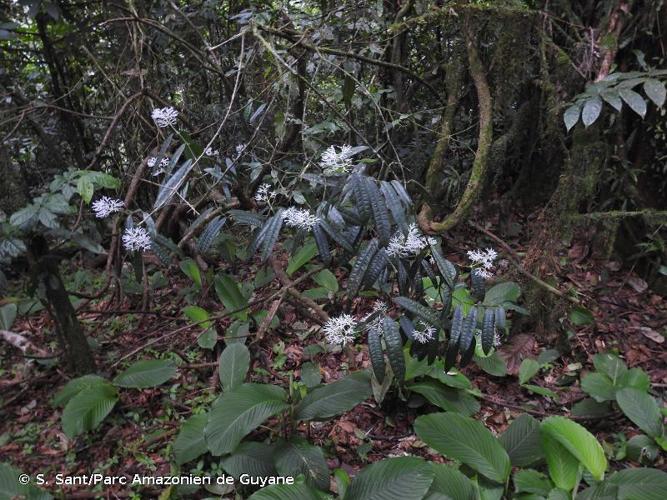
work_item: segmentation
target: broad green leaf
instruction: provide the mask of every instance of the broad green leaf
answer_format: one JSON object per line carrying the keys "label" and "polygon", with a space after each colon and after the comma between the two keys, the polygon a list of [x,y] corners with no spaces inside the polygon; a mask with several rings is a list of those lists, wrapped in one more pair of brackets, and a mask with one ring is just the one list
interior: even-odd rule
{"label": "broad green leaf", "polygon": [[72,438],[83,432],[91,431],[97,427],[111,411],[118,400],[118,396],[116,388],[107,383],[93,385],[83,390],[70,399],[63,410],[62,419],[63,429],[66,435]]}
{"label": "broad green leaf", "polygon": [[585,127],[589,126],[595,122],[599,116],[602,109],[602,101],[599,96],[594,96],[594,97],[587,99],[584,104],[581,116],[582,117],[582,121]]}
{"label": "broad green leaf", "polygon": [[570,321],[576,326],[585,326],[590,325],[594,323],[594,317],[590,311],[583,307],[578,306],[573,308],[570,312],[569,317]]}
{"label": "broad green leaf", "polygon": [[475,356],[474,360],[478,367],[482,369],[485,372],[493,376],[499,377],[503,377],[507,375],[507,366],[505,360],[498,355],[497,351],[494,351],[491,355],[484,357]]}
{"label": "broad green leaf", "polygon": [[32,484],[24,485],[19,482],[19,476],[21,476],[21,471],[11,466],[10,464],[0,463],[0,500],[12,500],[16,499],[37,500],[49,500],[53,498],[51,494],[38,488]]}
{"label": "broad green leaf", "polygon": [[633,468],[619,471],[614,473],[604,482],[589,488],[577,495],[577,500],[596,500],[600,499],[629,500],[664,500],[667,489],[667,473],[656,469],[646,468]]}
{"label": "broad green leaf", "polygon": [[353,480],[345,495],[344,500],[421,500],[427,492],[434,479],[434,473],[430,463],[416,457],[400,457],[382,460],[364,468]]}
{"label": "broad green leaf", "polygon": [[427,381],[416,383],[409,386],[409,389],[418,393],[425,397],[428,401],[446,411],[452,411],[467,416],[474,414],[480,409],[480,404],[475,398],[463,390],[451,388],[437,381],[433,380]]}
{"label": "broad green leaf", "polygon": [[325,420],[348,411],[372,395],[369,372],[359,371],[353,373],[342,379],[317,388],[310,392],[306,396],[295,408],[294,418],[298,420]]}
{"label": "broad green leaf", "polygon": [[634,388],[625,388],[620,390],[616,394],[616,400],[619,406],[625,415],[642,430],[650,436],[655,438],[663,435],[662,415],[655,399],[645,392]]}
{"label": "broad green leaf", "polygon": [[471,480],[459,471],[450,465],[431,462],[433,471],[434,479],[429,490],[424,498],[426,500],[477,500],[477,497],[474,484]]}
{"label": "broad green leaf", "polygon": [[646,94],[658,107],[662,107],[664,105],[667,94],[664,83],[658,80],[653,79],[649,79],[644,82],[643,89]]}
{"label": "broad green leaf", "polygon": [[558,398],[558,394],[551,390],[547,388],[532,384],[525,384],[521,386],[527,390],[535,394],[536,394],[557,400]]}
{"label": "broad green leaf", "polygon": [[211,323],[212,322],[208,321],[210,316],[208,312],[204,309],[198,306],[194,305],[190,305],[183,309],[184,314],[197,326],[206,329],[211,328]]}
{"label": "broad green leaf", "polygon": [[640,435],[636,435],[627,441],[627,456],[632,460],[641,463],[652,462],[656,460],[660,452],[656,442],[650,437],[641,433]]}
{"label": "broad green leaf", "polygon": [[245,380],[250,364],[250,354],[246,346],[240,342],[228,344],[219,357],[219,377],[224,391],[227,392],[234,389],[242,384]]}
{"label": "broad green leaf", "polygon": [[286,271],[289,276],[293,276],[291,275],[309,262],[318,254],[318,248],[314,241],[310,241],[301,248],[295,255],[290,258]]}
{"label": "broad green leaf", "polygon": [[581,111],[580,105],[576,104],[567,108],[564,113],[563,117],[567,132],[569,132],[576,124],[578,122]]}
{"label": "broad green leaf", "polygon": [[573,416],[594,419],[599,419],[610,415],[613,411],[609,402],[600,403],[592,398],[586,398],[574,404],[571,411]]}
{"label": "broad green leaf", "polygon": [[641,368],[632,368],[620,376],[617,384],[619,388],[630,387],[646,392],[648,392],[651,384],[648,375]]}
{"label": "broad green leaf", "polygon": [[177,373],[177,368],[173,361],[169,360],[144,360],[135,363],[127,369],[114,378],[113,384],[120,387],[131,388],[147,388],[159,386],[175,376]]}
{"label": "broad green leaf", "polygon": [[446,456],[460,461],[492,480],[501,483],[505,482],[510,472],[510,460],[508,454],[495,437],[479,421],[453,413],[438,413],[418,417],[414,424],[414,429],[419,438],[436,450]]}
{"label": "broad green leaf", "polygon": [[607,375],[613,385],[617,385],[620,378],[622,378],[627,372],[627,367],[623,361],[615,354],[607,352],[608,353],[600,353],[593,356],[593,364],[598,371]]}
{"label": "broad green leaf", "polygon": [[319,366],[315,363],[311,362],[304,362],[301,367],[301,373],[300,377],[302,382],[310,389],[317,386],[321,383],[321,375]]}
{"label": "broad green leaf", "polygon": [[619,91],[620,97],[629,105],[631,109],[644,118],[646,114],[647,108],[646,102],[642,96],[636,92],[628,88],[624,88]]}
{"label": "broad green leaf", "polygon": [[573,455],[553,437],[546,433],[541,433],[541,439],[550,477],[554,484],[559,488],[569,491],[573,489],[577,481],[579,473],[580,464],[576,457]]}
{"label": "broad green leaf", "polygon": [[243,438],[268,418],[288,408],[285,391],[280,387],[271,385],[250,383],[244,384],[229,392],[225,393],[217,400],[209,414],[209,418],[205,430],[205,435],[208,448],[211,453],[216,456],[233,452]]}
{"label": "broad green leaf", "polygon": [[208,349],[212,350],[217,343],[218,334],[215,328],[208,328],[201,333],[197,338],[197,342],[200,347],[204,349]]}
{"label": "broad green leaf", "polygon": [[533,464],[544,458],[544,454],[541,445],[539,426],[539,422],[531,416],[527,414],[523,414],[514,420],[503,434],[499,436],[499,440],[510,458],[512,465],[520,467],[525,467]]}
{"label": "broad green leaf", "polygon": [[252,476],[263,476],[261,477],[276,475],[273,457],[275,446],[259,442],[249,441],[242,443],[234,450],[232,454],[222,459],[220,463],[224,470],[233,477],[237,479],[243,474],[249,474]]}
{"label": "broad green leaf", "polygon": [[91,200],[94,193],[94,185],[90,177],[85,175],[78,178],[76,188],[77,192],[85,203],[89,204]]}
{"label": "broad green leaf", "polygon": [[519,381],[522,385],[526,383],[531,379],[539,372],[540,366],[538,362],[534,359],[530,358],[525,358],[522,362],[519,369]]}
{"label": "broad green leaf", "polygon": [[542,473],[532,469],[526,469],[514,472],[513,479],[514,486],[517,493],[532,493],[547,496],[553,487],[551,481]]}
{"label": "broad green leaf", "polygon": [[543,421],[541,425],[541,432],[547,435],[555,440],[564,447],[580,462],[584,465],[596,480],[601,481],[607,468],[607,461],[602,447],[595,437],[581,425],[564,417],[558,416],[552,416]]}
{"label": "broad green leaf", "polygon": [[17,314],[17,305],[14,303],[9,303],[0,307],[0,329],[10,330],[16,318]]}
{"label": "broad green leaf", "polygon": [[321,498],[317,492],[305,483],[296,483],[290,485],[286,484],[278,485],[273,485],[262,488],[250,496],[247,500],[321,500]]}
{"label": "broad green leaf", "polygon": [[500,306],[508,302],[517,302],[521,294],[520,286],[514,282],[509,281],[507,282],[503,282],[495,285],[486,292],[484,299],[483,304],[488,307]]}
{"label": "broad green leaf", "polygon": [[63,406],[72,398],[85,389],[96,385],[108,383],[107,380],[100,376],[92,374],[88,374],[71,380],[54,396],[52,403],[55,406]]}
{"label": "broad green leaf", "polygon": [[204,413],[194,415],[184,422],[172,446],[175,461],[179,466],[195,459],[207,451],[206,443],[204,437],[204,429],[208,420],[208,415]]}
{"label": "broad green leaf", "polygon": [[330,475],[328,466],[322,449],[309,443],[306,439],[295,437],[288,441],[283,441],[276,444],[274,457],[276,469],[280,475],[295,477],[302,473],[306,478],[306,481],[310,486],[324,490],[328,489],[330,481]]}
{"label": "broad green leaf", "polygon": [[182,260],[179,264],[180,268],[186,276],[187,276],[196,284],[198,288],[202,289],[202,283],[201,274],[198,266],[193,259],[187,258],[189,259]]}
{"label": "broad green leaf", "polygon": [[241,292],[238,285],[234,279],[229,276],[222,274],[217,274],[214,280],[214,284],[217,296],[224,305],[227,310],[232,311],[242,309],[248,305],[247,300]]}
{"label": "broad green leaf", "polygon": [[613,401],[615,398],[616,389],[607,375],[597,372],[586,374],[581,380],[581,386],[582,390],[591,396],[598,402]]}
{"label": "broad green leaf", "polygon": [[328,269],[324,269],[315,275],[314,274],[313,280],[322,287],[330,291],[336,293],[339,289],[339,285],[335,275]]}

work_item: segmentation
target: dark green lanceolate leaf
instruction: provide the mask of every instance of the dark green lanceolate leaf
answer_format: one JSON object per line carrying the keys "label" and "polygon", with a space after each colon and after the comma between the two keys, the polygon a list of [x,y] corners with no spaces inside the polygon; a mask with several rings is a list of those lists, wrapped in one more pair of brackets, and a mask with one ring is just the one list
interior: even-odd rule
{"label": "dark green lanceolate leaf", "polygon": [[265,262],[270,256],[277,241],[283,224],[282,209],[279,209],[276,213],[267,223],[268,226],[265,234],[262,240],[260,257],[262,262]]}
{"label": "dark green lanceolate leaf", "polygon": [[486,291],[486,279],[479,273],[474,269],[470,272],[471,286],[471,293],[474,298],[481,300],[484,298]]}
{"label": "dark green lanceolate leaf", "polygon": [[371,360],[371,364],[375,377],[380,384],[382,384],[384,379],[386,367],[382,346],[380,332],[374,329],[369,331],[368,336],[368,342],[369,356]]}
{"label": "dark green lanceolate leaf", "polygon": [[350,253],[354,253],[354,249],[350,241],[336,229],[327,222],[321,219],[319,222],[319,227],[335,242],[339,245],[345,250]]}
{"label": "dark green lanceolate leaf", "polygon": [[368,192],[365,188],[365,182],[363,177],[359,174],[353,174],[349,180],[356,202],[356,208],[358,209],[359,213],[364,220],[368,219],[372,212],[371,201]]}
{"label": "dark green lanceolate leaf", "polygon": [[645,392],[634,388],[630,387],[619,390],[616,394],[616,400],[619,406],[625,415],[642,430],[651,437],[656,438],[663,436],[663,418],[655,399]]}
{"label": "dark green lanceolate leaf", "polygon": [[175,376],[177,372],[177,368],[173,361],[169,360],[144,360],[135,363],[127,369],[114,378],[113,384],[120,387],[131,388],[146,388],[155,387],[164,383]]}
{"label": "dark green lanceolate leaf", "polygon": [[588,127],[596,121],[600,114],[602,109],[602,100],[597,95],[586,100],[583,107],[582,114],[582,121],[585,127]]}
{"label": "dark green lanceolate leaf", "polygon": [[209,222],[205,229],[201,233],[197,240],[197,250],[202,253],[206,253],[212,246],[219,234],[226,221],[225,217],[217,216]]}
{"label": "dark green lanceolate leaf", "polygon": [[654,102],[656,106],[661,107],[664,105],[667,95],[667,91],[664,83],[658,80],[654,79],[649,79],[644,82],[643,87],[644,91],[649,98]]}
{"label": "dark green lanceolate leaf", "polygon": [[268,418],[288,408],[285,391],[281,387],[263,384],[244,384],[229,392],[224,394],[217,400],[209,414],[208,422],[205,428],[205,437],[209,451],[216,456],[233,452],[243,438]]}
{"label": "dark green lanceolate leaf", "polygon": [[366,192],[366,195],[370,202],[372,212],[375,225],[375,229],[379,240],[382,245],[387,245],[391,236],[391,232],[389,214],[383,198],[376,184],[375,180],[369,177],[363,177],[363,188]]}
{"label": "dark green lanceolate leaf", "polygon": [[647,108],[646,102],[642,96],[636,92],[628,88],[624,88],[619,90],[619,94],[623,101],[627,103],[632,110],[644,118],[646,114]]}
{"label": "dark green lanceolate leaf", "polygon": [[248,474],[252,476],[259,477],[271,476],[276,474],[273,457],[275,446],[259,442],[250,441],[241,443],[234,450],[232,454],[222,459],[220,463],[224,470],[233,477],[238,479],[243,474]]}
{"label": "dark green lanceolate leaf", "polygon": [[230,391],[243,384],[250,364],[250,354],[246,346],[241,342],[235,342],[226,346],[219,358],[219,376],[224,392]]}
{"label": "dark green lanceolate leaf", "polygon": [[463,323],[461,334],[459,341],[459,351],[461,354],[461,358],[460,362],[461,366],[465,366],[471,360],[474,353],[475,345],[476,343],[474,334],[477,326],[477,307],[472,307],[469,312]]}
{"label": "dark green lanceolate leaf", "polygon": [[397,297],[392,299],[396,304],[417,316],[422,320],[435,327],[440,329],[441,325],[437,313],[428,307],[421,304],[420,303],[406,297]]}
{"label": "dark green lanceolate leaf", "polygon": [[295,477],[302,473],[305,477],[307,482],[310,486],[324,490],[328,489],[330,480],[329,475],[329,469],[322,449],[309,443],[306,439],[295,437],[290,440],[277,443],[275,447],[274,458],[275,465],[277,472],[281,475]]}
{"label": "dark green lanceolate leaf", "polygon": [[566,128],[568,132],[575,126],[578,121],[581,112],[581,108],[579,104],[576,104],[569,107],[564,113],[563,117]]}
{"label": "dark green lanceolate leaf", "polygon": [[494,345],[495,333],[495,310],[491,308],[486,308],[484,314],[482,330],[481,340],[483,352],[488,355]]}
{"label": "dark green lanceolate leaf", "polygon": [[454,264],[445,258],[444,257],[438,245],[432,245],[431,248],[432,252],[431,253],[441,275],[444,278],[445,282],[450,289],[453,289],[456,283],[458,272]]}
{"label": "dark green lanceolate leaf", "polygon": [[313,228],[313,237],[317,246],[320,258],[324,264],[329,264],[331,261],[331,253],[328,241],[319,221]]}
{"label": "dark green lanceolate leaf", "polygon": [[477,500],[477,495],[475,486],[471,480],[459,471],[450,465],[437,463],[432,463],[434,478],[433,483],[423,500]]}
{"label": "dark green lanceolate leaf", "polygon": [[91,386],[79,392],[69,400],[64,409],[61,420],[64,432],[68,437],[72,438],[84,432],[90,431],[96,428],[112,410],[118,399],[117,389],[108,383],[99,383]]}
{"label": "dark green lanceolate leaf", "polygon": [[399,326],[394,320],[388,317],[385,317],[382,322],[382,326],[387,354],[392,371],[399,383],[403,383],[405,376],[405,361],[402,348],[403,346]]}
{"label": "dark green lanceolate leaf", "polygon": [[495,326],[498,331],[504,334],[506,330],[506,313],[505,309],[501,306],[497,306],[495,309]]}
{"label": "dark green lanceolate leaf", "polygon": [[179,466],[195,459],[206,452],[207,448],[204,436],[204,429],[208,420],[208,414],[200,414],[194,415],[184,422],[172,446],[175,461]]}
{"label": "dark green lanceolate leaf", "polygon": [[198,266],[193,259],[188,258],[180,262],[179,266],[185,275],[188,276],[200,289],[202,286],[202,282],[201,273]]}
{"label": "dark green lanceolate leaf", "polygon": [[520,415],[520,416],[512,422],[508,428],[498,439],[507,452],[513,466],[522,467],[527,467],[539,461],[545,457],[541,447],[540,430],[540,426],[538,421],[528,414]]}
{"label": "dark green lanceolate leaf", "polygon": [[172,174],[168,180],[161,186],[157,196],[153,207],[153,211],[158,210],[168,203],[179,189],[194,166],[192,160],[186,160],[178,170]]}
{"label": "dark green lanceolate leaf", "polygon": [[556,441],[561,445],[578,460],[581,464],[585,466],[594,478],[599,481],[603,479],[607,466],[607,461],[602,447],[593,435],[582,426],[564,417],[557,416],[553,416],[544,420],[541,425],[541,433],[548,436]]}
{"label": "dark green lanceolate leaf", "polygon": [[378,244],[376,239],[372,239],[367,245],[359,254],[350,273],[347,284],[348,296],[351,298],[357,295],[361,286],[364,277],[373,257],[378,249]]}
{"label": "dark green lanceolate leaf", "polygon": [[242,293],[237,282],[230,276],[223,274],[217,274],[214,279],[214,288],[219,299],[228,311],[237,311],[241,310],[248,305],[247,300]]}
{"label": "dark green lanceolate leaf", "polygon": [[427,492],[433,481],[433,470],[430,463],[416,457],[401,457],[387,459],[373,464],[363,469],[354,479],[345,494],[344,500],[421,500]]}
{"label": "dark green lanceolate leaf", "polygon": [[371,396],[370,376],[367,371],[355,372],[340,380],[317,388],[310,392],[306,396],[295,408],[294,418],[298,420],[324,420],[344,413]]}
{"label": "dark green lanceolate leaf", "polygon": [[245,211],[241,210],[231,209],[228,213],[234,219],[235,223],[252,227],[259,227],[263,225],[265,221],[264,217],[254,212]]}
{"label": "dark green lanceolate leaf", "polygon": [[463,308],[460,305],[455,308],[453,316],[451,329],[447,349],[445,364],[445,370],[447,371],[454,366],[459,348],[459,344],[463,328],[464,318]]}
{"label": "dark green lanceolate leaf", "polygon": [[400,227],[407,227],[407,220],[403,200],[399,197],[391,183],[386,181],[380,181],[380,190],[385,199],[385,204],[389,209],[395,222]]}
{"label": "dark green lanceolate leaf", "polygon": [[371,261],[365,274],[363,282],[368,287],[372,287],[385,269],[389,261],[386,252],[384,248],[380,248],[374,256]]}
{"label": "dark green lanceolate leaf", "polygon": [[303,482],[289,485],[287,484],[266,486],[257,491],[248,498],[248,500],[321,500],[319,493]]}
{"label": "dark green lanceolate leaf", "polygon": [[456,389],[447,386],[435,380],[428,380],[409,385],[409,389],[422,395],[431,403],[446,411],[450,411],[458,413],[462,415],[469,416],[479,411],[480,405],[478,401],[464,390]]}
{"label": "dark green lanceolate leaf", "polygon": [[417,435],[432,448],[446,456],[460,461],[491,480],[500,483],[505,483],[510,473],[510,460],[508,454],[498,441],[483,424],[471,418],[449,412],[431,414],[419,417],[414,424],[414,428]]}

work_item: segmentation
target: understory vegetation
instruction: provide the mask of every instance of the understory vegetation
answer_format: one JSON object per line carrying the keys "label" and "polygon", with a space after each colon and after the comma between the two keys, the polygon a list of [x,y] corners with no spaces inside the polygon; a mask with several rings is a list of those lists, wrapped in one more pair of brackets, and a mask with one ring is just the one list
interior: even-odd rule
{"label": "understory vegetation", "polygon": [[0,498],[178,498],[400,500],[588,499],[661,500],[667,497],[665,408],[667,309],[667,99],[665,59],[667,3],[660,1],[419,0],[349,1],[224,1],[72,2],[61,0],[19,0],[0,7],[0,175]]}

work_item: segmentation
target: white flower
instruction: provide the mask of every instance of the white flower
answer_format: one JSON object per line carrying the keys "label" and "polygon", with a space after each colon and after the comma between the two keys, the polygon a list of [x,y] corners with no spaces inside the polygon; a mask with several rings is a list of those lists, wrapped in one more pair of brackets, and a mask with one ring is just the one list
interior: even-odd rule
{"label": "white flower", "polygon": [[157,158],[155,157],[149,157],[147,160],[147,165],[149,168],[153,168],[156,164]]}
{"label": "white flower", "polygon": [[322,328],[328,343],[334,345],[345,345],[354,341],[356,333],[357,321],[351,316],[347,314],[344,314],[335,318],[330,318]]}
{"label": "white flower", "polygon": [[365,330],[381,330],[382,324],[384,318],[384,314],[388,311],[388,307],[386,303],[380,300],[375,300],[372,311],[365,317],[363,321],[368,321],[371,316],[376,315],[376,317],[366,325]]}
{"label": "white flower", "polygon": [[436,333],[436,329],[429,325],[420,322],[418,327],[417,324],[412,333],[413,339],[419,343],[424,344],[428,342],[433,339]]}
{"label": "white flower", "polygon": [[254,198],[256,202],[261,203],[267,203],[274,198],[278,194],[274,191],[270,191],[271,186],[267,183],[260,185],[256,193]]}
{"label": "white flower", "polygon": [[208,146],[204,152],[204,154],[207,156],[217,156],[219,152],[218,150],[213,150],[213,148]]}
{"label": "white flower", "polygon": [[283,211],[282,216],[285,223],[288,227],[293,227],[306,230],[311,230],[319,222],[319,218],[311,213],[309,210],[304,209],[300,209],[293,207],[289,207]]}
{"label": "white flower", "polygon": [[408,228],[408,233],[404,235],[401,231],[397,231],[391,238],[386,250],[388,256],[407,257],[411,255],[417,255],[428,246],[436,243],[435,238],[426,237],[422,234],[414,222]]}
{"label": "white flower", "polygon": [[108,197],[103,196],[92,204],[92,208],[97,218],[105,218],[112,214],[121,210],[124,206],[124,202],[120,200],[116,199],[112,199]]}
{"label": "white flower", "polygon": [[176,124],[179,112],[171,106],[170,107],[158,108],[153,109],[151,116],[156,125],[160,128],[164,128]]}
{"label": "white flower", "polygon": [[239,159],[244,152],[246,148],[246,144],[238,144],[235,148],[235,152],[236,154],[234,159],[237,160]]}
{"label": "white flower", "polygon": [[323,168],[324,175],[334,175],[348,173],[352,165],[352,147],[348,145],[342,145],[338,153],[334,145],[329,146],[321,156],[320,166]]}
{"label": "white flower", "polygon": [[169,165],[170,161],[170,157],[163,157],[160,162],[158,168],[155,168],[157,161],[157,157],[149,157],[147,161],[147,166],[153,170],[152,175],[156,176],[164,172],[164,169]]}
{"label": "white flower", "polygon": [[500,334],[498,330],[494,328],[494,334],[493,345],[495,349],[501,345],[501,338]]}
{"label": "white flower", "polygon": [[484,250],[479,249],[468,251],[467,254],[473,265],[473,272],[479,276],[487,279],[493,276],[492,270],[494,261],[495,261],[498,255],[496,251],[490,247]]}
{"label": "white flower", "polygon": [[146,251],[150,250],[152,244],[151,239],[148,233],[144,228],[138,227],[134,227],[125,229],[122,239],[124,247],[130,252],[141,251]]}

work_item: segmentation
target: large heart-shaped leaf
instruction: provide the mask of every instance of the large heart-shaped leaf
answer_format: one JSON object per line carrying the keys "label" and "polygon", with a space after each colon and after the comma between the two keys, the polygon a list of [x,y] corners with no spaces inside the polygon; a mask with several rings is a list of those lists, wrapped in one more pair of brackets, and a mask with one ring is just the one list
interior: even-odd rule
{"label": "large heart-shaped leaf", "polygon": [[418,457],[401,457],[383,460],[375,463],[363,469],[354,479],[345,494],[344,500],[421,500],[427,492],[433,481],[433,471],[431,464]]}
{"label": "large heart-shaped leaf", "polygon": [[371,396],[372,392],[369,373],[365,371],[358,371],[338,381],[316,388],[311,392],[297,405],[294,416],[298,420],[321,420],[330,418],[350,410],[355,406]]}
{"label": "large heart-shaped leaf", "polygon": [[414,424],[414,429],[420,439],[439,452],[446,456],[460,461],[492,480],[503,484],[510,474],[510,459],[507,453],[496,438],[479,421],[453,413],[438,413],[418,417]]}
{"label": "large heart-shaped leaf", "polygon": [[117,389],[108,383],[102,383],[93,385],[81,391],[69,400],[63,411],[62,418],[63,431],[71,438],[83,432],[91,431],[97,427],[111,411],[118,400]]}
{"label": "large heart-shaped leaf", "polygon": [[52,402],[54,406],[62,406],[66,404],[76,395],[83,390],[96,385],[108,383],[103,377],[93,374],[89,374],[71,380],[55,395]]}
{"label": "large heart-shaped leaf", "polygon": [[594,478],[599,481],[603,480],[607,465],[607,461],[602,447],[593,435],[582,426],[573,421],[561,416],[552,416],[543,421],[541,425],[541,432],[547,435],[555,440],[564,447],[582,464],[586,467]]}
{"label": "large heart-shaped leaf", "polygon": [[285,392],[281,387],[264,384],[250,384],[244,384],[229,392],[222,395],[214,404],[209,414],[208,422],[205,428],[205,437],[209,451],[214,455],[220,455],[230,453],[237,447],[243,437],[253,430],[268,418],[284,410],[289,406],[285,403],[286,396]]}
{"label": "large heart-shaped leaf", "polygon": [[616,394],[616,400],[619,406],[626,416],[641,429],[649,435],[655,438],[662,436],[663,432],[662,416],[659,408],[654,398],[645,392],[631,387],[619,390]]}
{"label": "large heart-shaped leaf", "polygon": [[135,363],[127,369],[114,378],[113,384],[120,387],[131,388],[146,388],[155,387],[164,383],[175,376],[177,372],[177,368],[173,361],[169,360],[144,360]]}
{"label": "large heart-shaped leaf", "polygon": [[204,435],[204,429],[208,420],[208,414],[200,414],[194,415],[184,422],[173,444],[173,452],[176,463],[181,465],[195,459],[207,451]]}
{"label": "large heart-shaped leaf", "polygon": [[219,359],[219,377],[224,391],[229,391],[239,386],[244,382],[250,363],[250,355],[246,346],[240,342],[235,342],[226,346]]}

